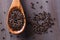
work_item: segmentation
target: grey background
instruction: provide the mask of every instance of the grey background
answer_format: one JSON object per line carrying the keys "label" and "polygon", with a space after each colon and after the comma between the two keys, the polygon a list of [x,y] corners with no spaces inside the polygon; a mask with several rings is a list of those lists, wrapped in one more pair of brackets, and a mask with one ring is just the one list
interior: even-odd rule
{"label": "grey background", "polygon": [[[48,4],[44,2],[47,1],[45,0],[21,0],[22,4],[27,16],[30,15],[32,18],[33,16],[33,12],[38,13],[43,11],[43,10],[47,12],[50,12],[53,18],[56,18],[55,23],[55,25],[50,29],[49,29],[47,34],[40,35],[38,34],[34,34],[33,36],[27,37],[25,38],[21,36],[23,35],[24,37],[24,34],[20,35],[20,37],[19,38],[15,37],[18,35],[11,35],[14,37],[10,37],[10,35],[8,29],[7,29],[5,21],[6,21],[6,16],[9,8],[11,4],[12,0],[0,0],[0,22],[2,22],[2,26],[0,23],[0,30],[3,29],[1,28],[5,28],[5,31],[2,32],[0,31],[0,36],[0,40],[60,40],[60,4],[59,6],[60,0],[47,0],[48,1]],[[33,2],[35,5],[36,10],[32,9],[31,8],[31,4],[29,3]],[[44,6],[43,9],[39,9],[39,8],[42,4]],[[53,33],[49,32],[49,30],[53,30]],[[40,3],[38,4],[36,4],[37,1]],[[5,37],[5,39],[1,38],[4,37]],[[3,13],[6,12],[5,14]]]}

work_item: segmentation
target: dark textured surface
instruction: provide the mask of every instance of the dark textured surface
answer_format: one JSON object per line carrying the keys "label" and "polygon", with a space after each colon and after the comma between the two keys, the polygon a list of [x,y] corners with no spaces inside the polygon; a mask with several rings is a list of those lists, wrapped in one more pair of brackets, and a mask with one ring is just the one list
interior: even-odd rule
{"label": "dark textured surface", "polygon": [[[56,9],[55,2],[54,0],[21,0],[22,5],[24,9],[27,21],[27,24],[25,29],[23,33],[22,31],[22,33],[18,35],[14,35],[10,33],[9,32],[6,26],[6,16],[9,8],[11,4],[12,0],[0,0],[0,5],[1,3],[0,7],[1,11],[0,9],[0,22],[3,24],[0,24],[0,30],[2,29],[4,28],[5,30],[1,32],[1,30],[0,32],[0,36],[1,34],[0,39],[0,40],[4,40],[2,39],[7,40],[59,40],[60,39],[60,35],[58,34],[60,34],[58,25],[57,18],[56,10],[54,9]],[[36,16],[40,13],[42,13],[44,11],[48,13],[48,11],[51,15],[51,18],[54,19],[54,26],[53,26],[47,30],[47,32],[42,34],[38,34],[31,30],[35,28],[32,28],[30,21],[30,20],[34,18],[35,14],[38,14]],[[4,39],[4,37],[5,37],[5,38]]]}

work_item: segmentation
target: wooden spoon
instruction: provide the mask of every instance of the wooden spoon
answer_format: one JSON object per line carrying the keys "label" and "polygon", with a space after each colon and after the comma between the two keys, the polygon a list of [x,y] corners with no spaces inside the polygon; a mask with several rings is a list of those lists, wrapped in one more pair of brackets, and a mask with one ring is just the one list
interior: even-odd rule
{"label": "wooden spoon", "polygon": [[[13,34],[20,34],[22,31],[23,33],[23,31],[25,28],[26,24],[26,20],[24,12],[22,6],[20,2],[20,0],[13,0],[8,12],[7,17],[7,26],[9,31]],[[19,9],[23,16],[24,20],[23,19],[24,22],[22,28],[19,30],[15,31],[11,28],[10,27],[8,23],[9,18],[8,20],[9,16],[9,15],[12,9],[14,9],[15,8]]]}

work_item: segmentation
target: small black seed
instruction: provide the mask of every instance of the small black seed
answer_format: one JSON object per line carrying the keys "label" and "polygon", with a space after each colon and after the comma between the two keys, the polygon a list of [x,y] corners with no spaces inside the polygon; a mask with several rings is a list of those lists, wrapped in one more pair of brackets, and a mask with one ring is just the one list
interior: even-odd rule
{"label": "small black seed", "polygon": [[45,13],[47,12],[43,11],[44,14],[47,14]]}
{"label": "small black seed", "polygon": [[3,13],[6,14],[6,12]]}
{"label": "small black seed", "polygon": [[17,36],[18,39],[20,36]]}
{"label": "small black seed", "polygon": [[6,30],[4,29],[4,28],[0,30],[2,31]]}
{"label": "small black seed", "polygon": [[45,2],[48,3],[48,1]]}
{"label": "small black seed", "polygon": [[30,7],[35,10],[35,7],[34,6]]}
{"label": "small black seed", "polygon": [[11,32],[8,33],[11,34]]}
{"label": "small black seed", "polygon": [[40,6],[40,9],[44,8],[42,7],[44,6]]}
{"label": "small black seed", "polygon": [[56,20],[56,18],[53,19]]}
{"label": "small black seed", "polygon": [[5,37],[2,38],[5,39]]}
{"label": "small black seed", "polygon": [[48,17],[51,17],[51,15],[52,14],[48,13]]}
{"label": "small black seed", "polygon": [[31,5],[34,6],[34,4],[35,3],[31,2]]}
{"label": "small black seed", "polygon": [[40,2],[35,2],[38,4]]}
{"label": "small black seed", "polygon": [[10,37],[12,37],[14,36],[10,34]]}
{"label": "small black seed", "polygon": [[3,23],[1,22],[0,22],[1,25]]}
{"label": "small black seed", "polygon": [[54,23],[51,23],[51,25],[54,25]]}
{"label": "small black seed", "polygon": [[40,16],[42,13],[39,13]]}
{"label": "small black seed", "polygon": [[51,29],[50,32],[53,32]]}

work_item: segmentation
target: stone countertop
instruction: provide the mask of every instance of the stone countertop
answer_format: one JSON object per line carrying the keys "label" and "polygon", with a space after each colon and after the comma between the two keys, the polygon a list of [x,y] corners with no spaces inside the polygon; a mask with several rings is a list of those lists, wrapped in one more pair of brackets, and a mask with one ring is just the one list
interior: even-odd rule
{"label": "stone countertop", "polygon": [[[47,12],[50,12],[52,16],[52,18],[56,18],[55,23],[55,25],[51,28],[49,29],[47,34],[41,34],[43,35],[35,34],[31,36],[29,36],[31,34],[28,32],[29,33],[24,33],[20,35],[15,35],[9,34],[9,32],[6,26],[6,22],[5,24],[6,20],[6,16],[9,8],[11,4],[12,0],[0,0],[0,40],[60,40],[60,4],[59,6],[60,0],[21,0],[22,5],[24,9],[26,16],[27,16],[31,15],[29,16],[33,17],[33,13],[37,13],[38,15],[38,13],[43,11],[43,10]],[[33,2],[36,9],[32,9],[31,6],[31,2]],[[44,9],[39,9],[39,8],[42,4],[43,8]],[[51,33],[50,30],[54,31]],[[48,1],[48,3],[45,2]],[[27,36],[28,35],[28,37],[25,36]],[[36,3],[37,3],[37,4],[36,5]],[[38,3],[39,3],[39,4],[38,5]],[[26,37],[26,38],[25,38],[25,37]]]}

